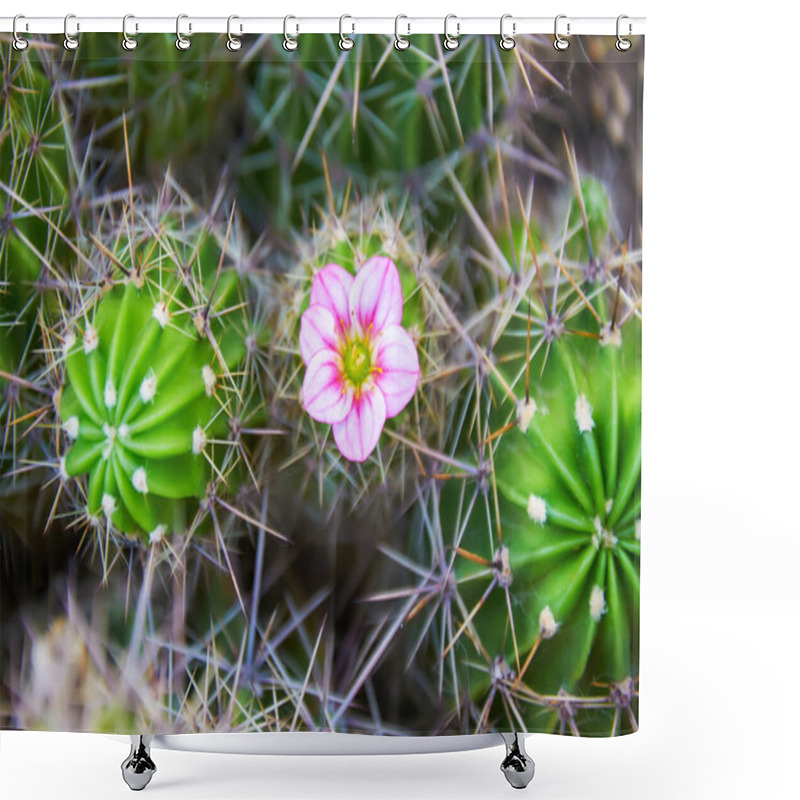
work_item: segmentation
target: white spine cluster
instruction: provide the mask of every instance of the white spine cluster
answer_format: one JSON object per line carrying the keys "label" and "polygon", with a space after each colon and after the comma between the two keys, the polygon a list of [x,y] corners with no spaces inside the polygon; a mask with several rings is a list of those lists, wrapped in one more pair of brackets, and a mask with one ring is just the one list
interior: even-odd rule
{"label": "white spine cluster", "polygon": [[523,434],[526,433],[529,426],[537,410],[536,402],[531,398],[519,400],[517,414],[517,421],[519,428]]}
{"label": "white spine cluster", "polygon": [[148,488],[146,471],[143,467],[139,467],[132,473],[132,483],[135,489],[140,493],[145,494],[148,492]]}
{"label": "white spine cluster", "polygon": [[101,505],[103,512],[108,520],[113,514],[116,510],[116,499],[112,495],[105,493],[102,498]]}
{"label": "white spine cluster", "polygon": [[149,544],[156,544],[162,541],[167,531],[167,527],[163,524],[159,524],[149,535]]}
{"label": "white spine cluster", "polygon": [[207,436],[201,425],[198,425],[194,430],[192,436],[192,450],[193,454],[197,455],[203,452],[207,443]]}
{"label": "white spine cluster", "polygon": [[167,306],[166,302],[157,302],[154,306],[152,313],[153,318],[157,321],[163,330],[169,322],[171,316]]}
{"label": "white spine cluster", "polygon": [[107,408],[111,408],[115,406],[117,401],[117,394],[113,382],[110,377],[105,384],[104,393],[104,403]]}
{"label": "white spine cluster", "polygon": [[62,353],[65,357],[74,345],[76,341],[75,333],[70,330],[65,336],[62,345]]}
{"label": "white spine cluster", "polygon": [[96,329],[92,324],[88,324],[83,336],[83,347],[84,351],[87,355],[96,350],[99,344],[99,338]]}
{"label": "white spine cluster", "polygon": [[105,446],[102,452],[102,458],[107,461],[111,454],[117,434],[117,432],[115,428],[107,423],[104,423],[103,428],[103,434],[107,437]]}
{"label": "white spine cluster", "polygon": [[589,433],[594,427],[594,419],[592,419],[592,413],[594,410],[591,403],[587,400],[585,394],[579,394],[575,401],[575,420],[578,424],[578,430],[582,433]]}
{"label": "white spine cluster", "polygon": [[583,433],[591,432],[595,425],[593,418],[593,407],[584,394],[580,394],[576,399],[574,416],[580,432]]}
{"label": "white spine cluster", "polygon": [[202,378],[205,388],[206,395],[210,397],[213,393],[216,383],[216,376],[212,368],[208,364],[201,369]]}
{"label": "white spine cluster", "polygon": [[604,590],[599,586],[595,585],[592,590],[589,603],[591,616],[594,621],[598,622],[603,614],[607,611],[605,600]]}
{"label": "white spine cluster", "polygon": [[79,420],[77,416],[72,416],[64,422],[63,427],[68,437],[73,441],[78,438],[80,425]]}
{"label": "white spine cluster", "polygon": [[548,605],[540,612],[539,623],[541,636],[545,639],[549,639],[553,637],[557,631],[559,625],[556,621],[552,611]]}
{"label": "white spine cluster", "polygon": [[617,543],[618,539],[613,532],[604,527],[602,521],[598,515],[594,520],[595,533],[592,537],[592,542],[596,550],[602,546],[608,549],[612,549]]}
{"label": "white spine cluster", "polygon": [[540,524],[545,524],[547,517],[547,508],[545,500],[533,494],[530,494],[527,505],[527,511],[528,515],[531,520]]}
{"label": "white spine cluster", "polygon": [[601,328],[599,341],[600,341],[601,346],[610,346],[621,347],[621,330],[618,326],[613,326],[609,323]]}
{"label": "white spine cluster", "polygon": [[139,392],[141,398],[144,403],[152,402],[153,398],[155,397],[157,385],[157,379],[152,369],[151,369],[143,380],[140,387]]}

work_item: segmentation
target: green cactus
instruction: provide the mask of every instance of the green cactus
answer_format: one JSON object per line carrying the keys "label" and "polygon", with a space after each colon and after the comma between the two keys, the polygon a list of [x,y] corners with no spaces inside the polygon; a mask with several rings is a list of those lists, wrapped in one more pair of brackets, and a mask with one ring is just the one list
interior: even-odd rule
{"label": "green cactus", "polygon": [[35,319],[40,278],[50,279],[47,266],[65,249],[58,232],[69,234],[63,225],[69,203],[69,162],[65,129],[58,98],[35,49],[31,52],[14,58],[0,50],[2,117],[0,124],[0,182],[4,187],[3,206],[0,210],[0,322],[4,344],[0,351],[0,369],[7,372],[20,370],[25,356],[37,347],[30,340],[31,323]]}
{"label": "green cactus", "polygon": [[[2,325],[21,338],[2,368],[15,409],[3,434],[20,442],[2,463],[3,524],[24,534],[3,539],[2,558],[40,580],[0,584],[5,619],[15,628],[0,643],[0,718],[32,727],[114,730],[332,730],[390,733],[565,729],[589,735],[625,732],[636,727],[639,518],[640,255],[619,248],[615,212],[634,209],[637,197],[623,178],[614,191],[630,208],[616,209],[592,169],[599,163],[615,176],[620,157],[594,129],[584,138],[611,162],[587,154],[574,120],[586,118],[586,105],[572,99],[572,75],[602,73],[579,59],[543,64],[536,55],[553,50],[548,40],[520,35],[514,52],[499,51],[496,36],[467,37],[450,53],[434,37],[412,34],[410,50],[398,53],[390,36],[356,36],[353,51],[341,53],[336,37],[301,34],[299,51],[284,53],[278,36],[247,37],[242,52],[229,55],[220,36],[195,36],[189,52],[177,52],[172,35],[143,37],[135,54],[121,52],[118,35],[87,37],[74,57],[34,39],[27,56],[5,50],[0,149],[4,189]],[[399,268],[404,298],[402,323],[416,344],[422,374],[412,401],[385,425],[368,463],[343,460],[327,425],[315,422],[303,408],[299,329],[314,272],[333,261],[353,273],[374,255],[389,255]],[[589,168],[581,179],[569,144],[567,165],[557,153],[575,133]],[[69,575],[69,605],[57,612],[51,592]],[[6,476],[26,484],[24,498]]]}
{"label": "green cactus", "polygon": [[246,354],[241,322],[226,315],[226,309],[237,305],[237,275],[228,269],[216,276],[205,252],[205,281],[171,262],[154,241],[144,241],[138,249],[151,263],[131,266],[128,247],[119,253],[119,265],[128,275],[105,291],[91,310],[81,309],[66,350],[66,380],[59,407],[61,426],[71,443],[62,465],[66,476],[89,474],[87,501],[89,516],[105,516],[120,532],[161,537],[166,531],[183,530],[191,520],[192,498],[201,499],[226,447],[214,443],[227,432],[226,409],[237,390],[230,373]]}
{"label": "green cactus", "polygon": [[[629,637],[631,617],[638,604],[638,524],[640,513],[640,461],[641,365],[639,324],[632,321],[625,327],[621,346],[555,347],[551,353],[546,377],[537,387],[539,411],[535,412],[524,434],[519,425],[504,435],[495,452],[496,475],[501,497],[501,512],[510,511],[504,530],[513,574],[519,567],[529,585],[531,603],[528,607],[534,635],[544,609],[549,607],[562,636],[569,639],[575,630],[574,648],[566,657],[570,667],[562,673],[560,663],[550,675],[538,660],[535,679],[549,690],[558,690],[560,681],[570,684],[582,677],[591,654],[593,677],[618,682],[632,675],[632,649]],[[510,509],[510,505],[525,512],[524,516]]]}
{"label": "green cactus", "polygon": [[[638,613],[639,595],[641,336],[639,321],[631,319],[620,332],[622,338],[604,346],[592,340],[559,341],[551,348],[541,379],[537,378],[515,424],[498,439],[493,456],[500,535],[487,539],[484,527],[474,520],[461,543],[457,575],[466,609],[475,609],[470,624],[475,643],[488,662],[504,666],[499,677],[487,665],[482,678],[472,679],[473,692],[484,698],[498,680],[507,688],[519,689],[522,701],[532,702],[536,728],[555,726],[566,707],[555,699],[561,694],[574,699],[568,711],[588,707],[580,726],[582,734],[609,730],[608,708],[631,703],[631,689],[638,675]],[[538,376],[544,363],[541,354],[532,360],[531,372]],[[614,731],[630,729],[613,718]],[[516,386],[524,393],[524,377]],[[485,597],[487,579],[493,584]],[[598,693],[597,685],[611,687]],[[497,424],[508,415],[497,415]]]}
{"label": "green cactus", "polygon": [[495,37],[474,37],[456,51],[444,51],[433,36],[415,36],[409,49],[401,53],[393,48],[391,37],[357,37],[352,51],[339,51],[336,36],[307,35],[294,53],[283,53],[276,41],[264,45],[271,59],[257,70],[249,98],[253,127],[252,138],[238,165],[240,189],[244,206],[262,208],[266,199],[275,228],[301,221],[313,206],[325,198],[328,182],[338,191],[351,182],[359,193],[390,193],[396,196],[409,192],[433,222],[432,229],[447,230],[453,223],[452,194],[447,184],[446,169],[452,169],[465,186],[483,178],[487,162],[494,164],[494,129],[502,123],[506,97],[520,76],[513,57],[498,47]]}
{"label": "green cactus", "polygon": [[[176,48],[174,34],[151,35],[140,37],[136,50],[129,53],[121,49],[118,36],[86,36],[77,54],[85,78],[103,80],[102,90],[86,93],[78,122],[80,132],[92,130],[95,137],[101,136],[102,146],[122,155],[126,150],[121,117],[125,114],[128,131],[127,152],[135,177],[158,181],[168,167],[186,189],[196,191],[202,187],[206,174],[220,174],[232,157],[230,144],[243,124],[245,80],[241,79],[239,55],[229,53],[219,36],[205,35],[193,37],[191,49],[182,52]],[[125,161],[119,157],[115,167],[124,175]],[[206,168],[201,175],[195,166],[201,161]]]}

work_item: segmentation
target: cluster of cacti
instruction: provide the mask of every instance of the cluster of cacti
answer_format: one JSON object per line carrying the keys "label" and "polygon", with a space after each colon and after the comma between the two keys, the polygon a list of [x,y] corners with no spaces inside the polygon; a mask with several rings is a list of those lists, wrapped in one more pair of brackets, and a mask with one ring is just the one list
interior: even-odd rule
{"label": "cluster of cacti", "polygon": [[22,60],[15,58],[9,44],[0,48],[0,219],[0,417],[3,426],[0,441],[0,493],[4,534],[21,533],[30,524],[40,528],[46,519],[51,498],[27,464],[41,455],[35,423],[42,413],[43,395],[34,388],[43,346],[37,321],[42,310],[52,307],[54,289],[80,214],[72,208],[71,180],[74,174],[66,114],[51,64],[37,52]]}
{"label": "cluster of cacti", "polygon": [[14,330],[14,348],[3,348],[4,430],[3,478],[48,487],[38,498],[3,495],[2,569],[14,563],[18,580],[2,583],[1,683],[0,724],[104,730],[330,730],[391,733],[557,730],[603,736],[637,727],[640,488],[641,275],[636,191],[604,181],[611,147],[627,165],[638,146],[609,133],[577,138],[572,84],[588,81],[607,94],[615,67],[579,54],[547,62],[553,44],[541,37],[519,37],[515,51],[502,51],[495,37],[468,37],[452,52],[431,36],[414,36],[408,51],[395,50],[392,37],[358,36],[351,52],[339,51],[336,37],[303,35],[297,52],[284,52],[277,37],[260,37],[231,55],[217,37],[195,37],[189,52],[178,52],[171,37],[142,37],[141,48],[125,54],[116,38],[86,35],[75,57],[34,42],[30,53],[4,52],[2,171],[3,324]]}

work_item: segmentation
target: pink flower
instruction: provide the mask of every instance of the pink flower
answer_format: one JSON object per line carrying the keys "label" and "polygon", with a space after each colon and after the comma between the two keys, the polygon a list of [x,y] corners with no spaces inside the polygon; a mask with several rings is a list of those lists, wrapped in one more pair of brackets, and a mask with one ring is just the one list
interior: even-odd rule
{"label": "pink flower", "polygon": [[387,257],[373,257],[364,264],[354,277],[338,264],[328,264],[313,277],[309,307],[302,316],[299,342],[300,352],[306,367],[301,399],[306,410],[316,421],[332,424],[334,439],[342,455],[349,460],[363,462],[376,447],[386,419],[398,415],[416,393],[419,377],[419,364],[416,346],[401,324],[403,300],[399,274],[393,261]]}

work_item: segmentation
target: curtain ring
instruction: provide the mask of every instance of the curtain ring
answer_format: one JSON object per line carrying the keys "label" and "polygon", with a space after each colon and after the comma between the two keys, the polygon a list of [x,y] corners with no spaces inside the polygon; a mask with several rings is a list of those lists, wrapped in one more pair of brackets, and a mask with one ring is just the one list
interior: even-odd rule
{"label": "curtain ring", "polygon": [[[554,30],[554,48],[558,51],[564,51],[569,47],[569,43],[568,39],[564,38],[560,35],[558,30],[559,20],[563,19],[567,19],[567,15],[560,14],[555,17]],[[567,36],[570,36],[570,23],[567,21]]]}
{"label": "curtain ring", "polygon": [[[449,14],[445,17],[444,26],[444,36],[443,45],[447,50],[452,51],[458,48],[459,44],[458,36],[460,32],[460,24],[455,14]],[[452,19],[456,19],[456,36],[451,36],[448,30],[449,22]]]}
{"label": "curtain ring", "polygon": [[29,45],[29,41],[21,37],[18,32],[18,24],[20,19],[25,19],[25,15],[17,14],[13,19],[12,31],[13,39],[13,45],[14,49],[21,52],[27,49]]}
{"label": "curtain ring", "polygon": [[350,15],[345,14],[340,17],[339,24],[339,48],[344,51],[348,51],[352,49],[355,43],[353,39],[345,35],[343,31],[343,26],[346,19],[353,20]]}
{"label": "curtain ring", "polygon": [[[296,20],[296,17],[289,15],[284,18],[283,31],[284,38],[283,47],[286,51],[291,52],[297,49],[298,45],[298,41],[297,38],[291,37],[288,32],[288,24],[289,20]],[[299,27],[297,29],[299,33]]]}
{"label": "curtain ring", "polygon": [[[78,39],[70,34],[68,28],[70,19],[76,19],[76,14],[67,14],[64,19],[64,40],[63,45],[66,50],[73,51],[77,49],[79,43]],[[79,25],[75,27],[79,31]]]}
{"label": "curtain ring", "polygon": [[[284,39],[283,44],[283,48],[290,53],[298,48],[298,39],[290,36],[288,32],[288,24],[290,20],[296,20],[296,16],[288,15],[284,18],[283,31]],[[297,29],[299,33],[299,25]]]}
{"label": "curtain ring", "polygon": [[[228,17],[227,28],[227,42],[226,44],[228,51],[235,52],[241,49],[242,45],[242,40],[232,34],[232,24],[233,20],[239,20],[238,16],[232,15]],[[240,33],[241,31],[241,25],[240,27]]]}
{"label": "curtain ring", "polygon": [[[625,52],[632,47],[631,39],[623,38],[620,31],[621,27],[621,21],[630,19],[627,15],[621,15],[617,18],[616,31],[617,41],[615,46],[618,51]],[[628,32],[630,36],[632,28],[629,22],[628,27]]]}
{"label": "curtain ring", "polygon": [[[407,15],[398,15],[395,19],[395,32],[394,47],[399,51],[406,51],[410,46],[410,41],[405,37],[400,35],[399,30],[399,23],[401,19],[407,19]],[[409,36],[410,34],[410,25],[407,25]]]}
{"label": "curtain ring", "polygon": [[511,14],[504,14],[500,20],[500,39],[499,44],[500,48],[507,51],[511,50],[515,47],[516,43],[513,35],[516,31],[516,24],[512,20],[512,35],[506,34],[504,30],[504,24],[507,19],[513,19]]}
{"label": "curtain ring", "polygon": [[[182,51],[188,50],[191,44],[190,40],[182,34],[180,28],[182,20],[188,18],[188,14],[179,14],[176,19],[176,43],[175,41],[176,48]],[[190,26],[190,33],[191,31],[191,24]]]}
{"label": "curtain ring", "polygon": [[[136,39],[129,36],[127,30],[127,22],[131,19],[135,19],[134,15],[128,14],[123,17],[122,28],[122,39],[121,46],[127,51],[134,51],[138,45],[138,43]],[[138,22],[134,27],[138,32]]]}

